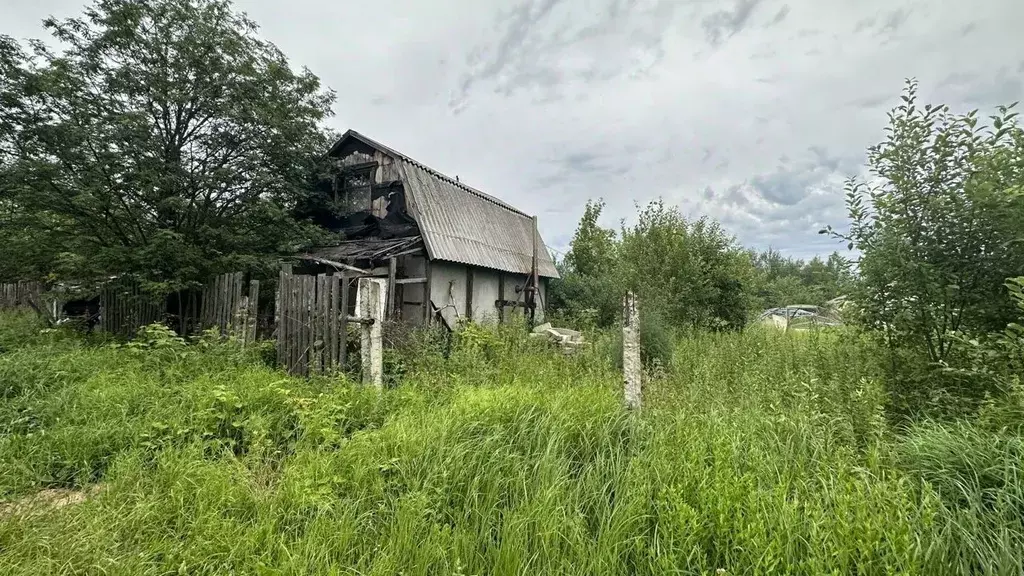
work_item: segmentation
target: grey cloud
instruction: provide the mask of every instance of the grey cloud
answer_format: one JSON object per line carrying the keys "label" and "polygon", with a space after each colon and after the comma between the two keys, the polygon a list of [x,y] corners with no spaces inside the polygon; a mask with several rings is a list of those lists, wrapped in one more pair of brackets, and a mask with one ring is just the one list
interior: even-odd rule
{"label": "grey cloud", "polygon": [[502,37],[499,41],[493,57],[477,72],[476,76],[468,79],[470,83],[478,78],[489,78],[501,72],[513,57],[513,53],[522,47],[534,26],[541,22],[561,0],[527,0],[511,10],[507,17],[507,24]]}
{"label": "grey cloud", "polygon": [[714,46],[718,46],[725,40],[742,31],[746,26],[755,7],[759,4],[762,0],[737,0],[732,10],[717,11],[707,16],[701,21],[708,43]]}
{"label": "grey cloud", "polygon": [[873,96],[870,96],[854,99],[847,104],[858,108],[871,109],[877,108],[893,99],[893,95],[887,93]]}
{"label": "grey cloud", "polygon": [[728,205],[739,208],[744,208],[750,204],[750,200],[744,190],[744,184],[737,184],[727,188],[724,194],[720,195],[716,193],[712,192],[713,196],[719,197]]}
{"label": "grey cloud", "polygon": [[887,36],[887,41],[892,40],[896,33],[900,31],[909,20],[910,10],[903,8],[898,8],[887,13],[880,16],[876,15],[865,17],[857,21],[853,29],[854,34],[856,34],[873,29],[878,26],[874,33],[875,36]]}
{"label": "grey cloud", "polygon": [[658,0],[650,7],[638,8],[636,0],[610,0],[605,9],[595,12],[561,14],[561,21],[555,19],[555,8],[571,4],[562,0],[533,0],[522,4],[498,23],[500,40],[493,47],[483,46],[471,51],[466,61],[470,69],[464,74],[448,106],[457,112],[465,108],[470,93],[479,82],[494,81],[494,92],[504,96],[511,96],[528,89],[541,94],[534,101],[548,103],[566,97],[563,88],[574,83],[605,83],[623,76],[643,77],[666,56],[661,44],[676,5],[672,0]]}
{"label": "grey cloud", "polygon": [[573,153],[563,158],[562,162],[567,169],[574,171],[586,172],[595,171],[599,158],[596,154],[583,152]]}
{"label": "grey cloud", "polygon": [[751,59],[769,59],[774,57],[777,55],[777,51],[774,46],[769,44],[766,44],[759,47],[758,50],[751,54]]}
{"label": "grey cloud", "polygon": [[780,165],[772,172],[754,175],[741,184],[732,186],[725,197],[738,204],[740,197],[746,198],[748,194],[761,198],[771,205],[783,207],[791,207],[802,205],[814,196],[814,192],[822,188],[832,179],[839,177],[847,177],[856,173],[859,167],[859,162],[851,157],[830,154],[828,150],[821,146],[812,146],[807,149],[810,155],[797,163],[784,154],[779,159]]}
{"label": "grey cloud", "polygon": [[777,25],[784,21],[788,15],[790,11],[790,6],[787,4],[780,9],[769,23],[768,27]]}
{"label": "grey cloud", "polygon": [[522,49],[534,27],[548,16],[553,8],[563,0],[526,0],[513,8],[507,13],[498,17],[503,22],[501,35],[490,57],[478,48],[471,51],[467,59],[471,64],[480,63],[478,69],[464,76],[459,89],[458,96],[452,104],[456,105],[457,101],[463,99],[477,81],[494,78],[503,72],[516,57],[516,53]]}
{"label": "grey cloud", "polygon": [[831,155],[827,149],[821,146],[811,146],[807,149],[814,157],[814,164],[824,168],[832,173],[840,174],[844,176],[852,176],[857,172],[860,166],[858,159],[848,156]]}
{"label": "grey cloud", "polygon": [[975,73],[967,72],[954,72],[938,83],[938,88],[943,88],[968,84],[976,80],[979,76]]}
{"label": "grey cloud", "polygon": [[[784,193],[788,200],[794,200],[797,195],[801,197],[795,201],[781,203],[754,201],[758,199],[766,199],[763,191],[758,188],[759,183],[748,183],[729,187],[723,196],[713,191],[701,197],[709,199],[704,206],[711,210],[727,230],[736,233],[739,241],[747,246],[764,247],[770,245],[784,248],[786,252],[800,256],[809,256],[840,249],[831,239],[817,235],[817,231],[825,224],[832,224],[843,230],[846,216],[841,185],[822,181],[813,185],[813,191],[803,195]],[[801,178],[797,177],[797,185],[802,184]]]}
{"label": "grey cloud", "polygon": [[898,31],[907,21],[909,17],[909,11],[901,8],[893,11],[888,14],[882,26],[879,31],[879,34],[888,34],[890,35]]}
{"label": "grey cloud", "polygon": [[807,194],[806,188],[813,180],[813,176],[806,174],[781,171],[772,174],[755,176],[749,180],[749,184],[754,188],[761,197],[775,204],[786,206],[793,206],[799,203]]}
{"label": "grey cloud", "polygon": [[975,102],[993,105],[1008,105],[1014,102],[1020,101],[1024,92],[1024,84],[1021,77],[1017,76],[1011,76],[1004,69],[1000,74],[989,86],[982,90],[976,92]]}
{"label": "grey cloud", "polygon": [[874,26],[877,20],[877,16],[871,16],[857,21],[853,30],[854,33],[858,33],[868,29]]}
{"label": "grey cloud", "polygon": [[952,103],[960,103],[963,108],[992,107],[1003,104],[1007,104],[1020,100],[1024,90],[1024,66],[1019,66],[1015,68],[1004,66],[993,76],[984,76],[977,73],[953,73],[944,78],[936,87],[943,100]]}

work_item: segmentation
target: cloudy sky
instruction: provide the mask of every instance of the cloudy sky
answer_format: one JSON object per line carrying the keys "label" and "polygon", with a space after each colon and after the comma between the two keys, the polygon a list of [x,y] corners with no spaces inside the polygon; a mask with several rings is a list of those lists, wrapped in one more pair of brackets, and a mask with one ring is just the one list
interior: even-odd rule
{"label": "cloudy sky", "polygon": [[[309,67],[339,94],[332,125],[339,130],[352,128],[538,216],[545,240],[554,250],[565,251],[587,198],[604,198],[606,225],[634,216],[634,205],[660,196],[692,217],[713,216],[744,244],[804,258],[841,247],[815,232],[825,224],[844,224],[842,182],[862,170],[865,148],[881,139],[887,111],[897,102],[905,77],[917,77],[923,99],[962,110],[982,109],[1024,98],[1024,43],[1018,39],[1024,4],[1021,0],[495,0],[235,0],[262,28],[263,35],[278,45],[296,65]],[[2,0],[0,32],[22,37],[40,37],[42,17],[77,15],[83,0]]]}

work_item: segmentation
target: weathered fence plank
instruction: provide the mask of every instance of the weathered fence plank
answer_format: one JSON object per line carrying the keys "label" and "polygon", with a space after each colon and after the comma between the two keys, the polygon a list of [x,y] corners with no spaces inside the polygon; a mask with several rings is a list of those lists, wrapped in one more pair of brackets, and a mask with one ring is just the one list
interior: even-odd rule
{"label": "weathered fence plank", "polygon": [[311,346],[311,300],[315,298],[315,293],[313,287],[313,277],[304,275],[300,276],[302,283],[301,297],[299,303],[300,315],[300,331],[301,335],[300,346],[300,374],[309,375],[309,354]]}
{"label": "weathered fence plank", "polygon": [[291,373],[298,374],[299,368],[300,348],[302,335],[301,322],[301,315],[299,309],[301,285],[301,277],[290,276],[289,283],[289,304],[287,313],[290,325],[289,330],[289,340],[285,343],[288,345],[287,364]]}
{"label": "weathered fence plank", "polygon": [[313,374],[323,374],[324,370],[323,355],[326,330],[326,316],[324,312],[323,307],[327,300],[325,296],[326,286],[326,274],[321,274],[315,277],[315,284],[316,292],[314,301],[312,303],[314,309],[313,336],[312,348],[313,352]]}
{"label": "weathered fence plank", "polygon": [[256,342],[257,332],[257,326],[259,307],[259,298],[260,284],[258,280],[251,280],[249,287],[249,295],[246,304],[246,334],[244,339],[246,343],[253,344]]}
{"label": "weathered fence plank", "polygon": [[290,374],[308,376],[338,374],[347,368],[347,328],[351,321],[360,324],[363,377],[365,382],[379,388],[383,386],[382,330],[386,312],[387,283],[384,279],[358,278],[359,306],[356,318],[349,313],[350,279],[343,274],[295,275],[282,272],[278,278],[276,343],[279,361]]}
{"label": "weathered fence plank", "polygon": [[340,288],[341,292],[340,299],[339,328],[338,326],[339,342],[339,365],[342,370],[347,369],[348,329],[348,322],[350,293],[350,287],[349,280],[346,274],[342,272],[340,278]]}
{"label": "weathered fence plank", "polygon": [[41,310],[42,284],[38,282],[20,281],[22,282],[8,283],[0,284],[0,309],[30,308],[35,307]]}
{"label": "weathered fence plank", "polygon": [[339,305],[340,287],[339,276],[335,275],[330,275],[329,280],[328,323],[330,332],[329,337],[329,369],[332,373],[338,371],[339,367],[338,360],[339,357],[338,352]]}

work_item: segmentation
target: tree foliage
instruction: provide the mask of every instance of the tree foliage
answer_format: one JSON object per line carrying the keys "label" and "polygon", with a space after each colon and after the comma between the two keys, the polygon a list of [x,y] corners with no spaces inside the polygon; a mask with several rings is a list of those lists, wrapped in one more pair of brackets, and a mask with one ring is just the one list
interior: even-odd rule
{"label": "tree foliage", "polygon": [[909,81],[899,106],[890,113],[886,139],[869,150],[870,182],[852,180],[847,187],[847,206],[851,222],[849,234],[832,232],[862,254],[858,268],[861,280],[857,299],[867,324],[882,331],[891,348],[920,349],[932,363],[946,362],[955,348],[957,333],[978,334],[1001,329],[1015,317],[1013,309],[1004,282],[1024,269],[1024,198],[1019,194],[1024,180],[1024,133],[1017,125],[1012,107],[1001,107],[989,126],[979,122],[977,111],[955,116],[947,106],[918,105],[916,82]]}
{"label": "tree foliage", "polygon": [[[256,26],[223,0],[97,0],[78,18],[43,23],[64,49],[58,53],[37,41],[28,55],[9,37],[0,42],[2,150],[3,208],[8,222],[29,222],[31,232],[57,241],[49,257],[65,275],[82,277],[113,273],[136,273],[152,281],[175,285],[203,279],[212,271],[257,266],[311,234],[288,217],[287,210],[309,185],[327,141],[319,124],[329,115],[333,96],[309,70],[293,71],[279,49],[256,36]],[[22,275],[40,272],[30,267],[21,270]]]}
{"label": "tree foliage", "polygon": [[622,225],[619,231],[601,227],[597,222],[604,206],[602,202],[589,202],[562,265],[562,279],[552,286],[552,306],[564,314],[605,326],[613,324],[621,313],[621,299],[626,290],[635,290],[643,303],[640,310],[656,310],[659,317],[672,326],[712,328],[743,325],[748,305],[745,288],[754,276],[749,258],[715,222],[705,218],[688,222],[677,209],[656,200],[639,210],[636,223],[631,226]]}
{"label": "tree foliage", "polygon": [[761,252],[751,251],[750,256],[757,271],[757,275],[754,293],[761,309],[793,305],[813,305],[820,306],[837,297],[847,294],[853,287],[855,278],[849,262],[836,251],[825,260],[817,256],[808,261],[784,257],[779,252],[770,248]]}

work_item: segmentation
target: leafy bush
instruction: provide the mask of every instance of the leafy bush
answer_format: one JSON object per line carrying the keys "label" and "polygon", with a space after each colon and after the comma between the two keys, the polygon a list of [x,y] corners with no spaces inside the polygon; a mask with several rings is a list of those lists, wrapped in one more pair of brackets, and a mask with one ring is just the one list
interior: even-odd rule
{"label": "leafy bush", "polygon": [[[1024,243],[1018,242],[1022,235],[1024,136],[1012,107],[1000,107],[989,127],[979,123],[976,111],[957,116],[946,106],[918,105],[916,82],[909,81],[901,105],[891,112],[886,139],[870,149],[868,161],[873,183],[852,180],[847,186],[847,205],[850,221],[849,233],[831,233],[861,252],[856,300],[864,324],[879,333],[891,355],[892,379],[908,380],[901,361],[906,351],[930,362],[928,373],[941,385],[925,396],[947,393],[977,398],[985,394],[984,380],[951,379],[939,369],[958,364],[963,341],[1003,329],[1017,314],[1005,296],[1004,281],[1024,269]],[[909,377],[926,376],[915,370]]]}
{"label": "leafy bush", "polygon": [[[673,355],[675,347],[673,332],[659,312],[648,308],[640,308],[640,325],[639,329],[641,360],[643,366],[649,370],[657,368],[670,369],[672,365]],[[623,342],[621,329],[616,327],[614,345],[609,350],[612,354],[612,363],[616,368],[621,369],[622,365]]]}
{"label": "leafy bush", "polygon": [[637,223],[630,227],[623,227],[620,233],[601,227],[598,222],[604,203],[588,203],[561,268],[562,278],[551,282],[550,305],[555,313],[587,330],[591,322],[602,328],[611,327],[621,315],[621,300],[627,290],[633,290],[647,306],[657,308],[666,323],[678,328],[697,328],[740,327],[745,324],[751,304],[755,270],[749,254],[740,249],[715,221],[703,218],[692,221],[685,219],[678,208],[667,206],[659,199],[638,210]]}

